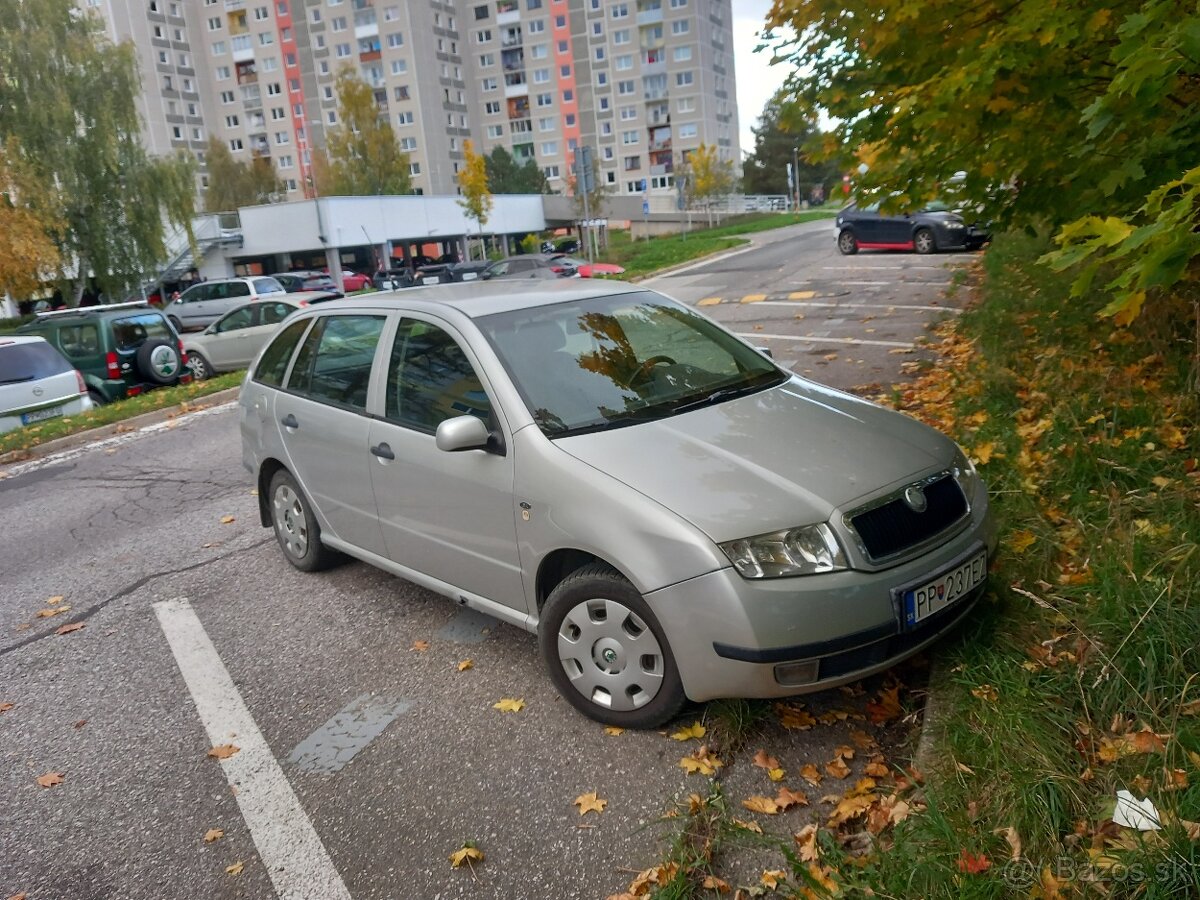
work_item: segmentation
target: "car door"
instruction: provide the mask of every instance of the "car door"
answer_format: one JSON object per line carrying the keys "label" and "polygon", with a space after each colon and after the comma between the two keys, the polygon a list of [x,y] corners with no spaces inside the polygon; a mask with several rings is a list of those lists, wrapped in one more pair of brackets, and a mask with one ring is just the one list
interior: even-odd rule
{"label": "car door", "polygon": [[221,316],[252,300],[253,296],[249,283],[241,281],[228,281],[212,284],[213,295],[206,303],[208,317],[205,324],[214,321]]}
{"label": "car door", "polygon": [[878,204],[871,204],[866,206],[856,207],[848,217],[853,232],[859,244],[877,244],[883,242],[883,227]]}
{"label": "car door", "polygon": [[192,286],[182,293],[178,300],[178,317],[184,328],[196,328],[207,324],[215,317],[209,311],[209,304],[213,289],[218,285],[208,284],[200,284]]}
{"label": "car door", "polygon": [[385,314],[335,313],[318,317],[306,335],[292,365],[284,390],[275,393],[273,413],[290,469],[334,536],[380,557],[387,556],[372,489],[370,464],[374,458],[368,453],[370,418],[367,414],[370,378],[387,320]]}
{"label": "car door", "polygon": [[388,556],[398,564],[526,614],[528,610],[517,547],[513,490],[514,472],[512,456],[480,450],[448,452],[436,448],[436,425],[448,418],[471,414],[489,422],[492,429],[504,432],[503,414],[493,404],[476,358],[463,338],[451,326],[432,317],[412,315],[401,320],[385,363],[387,367],[382,400],[375,408],[378,417],[370,424],[371,476]]}
{"label": "car door", "polygon": [[[217,370],[230,370],[242,367],[248,363],[249,358],[241,347],[247,342],[246,332],[252,329],[256,319],[256,309],[254,305],[245,305],[225,315],[211,326],[204,336],[202,347],[202,352]],[[238,363],[244,358],[245,362]]]}

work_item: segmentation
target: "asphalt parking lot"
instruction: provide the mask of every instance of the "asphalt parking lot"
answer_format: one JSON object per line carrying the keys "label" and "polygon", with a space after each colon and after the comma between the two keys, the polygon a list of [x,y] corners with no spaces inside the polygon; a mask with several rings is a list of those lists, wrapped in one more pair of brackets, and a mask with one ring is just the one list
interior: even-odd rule
{"label": "asphalt parking lot", "polygon": [[[0,895],[40,898],[491,897],[607,897],[657,859],[669,812],[692,791],[707,791],[707,778],[685,773],[679,762],[707,739],[673,740],[671,733],[698,720],[720,734],[713,706],[694,706],[665,731],[611,734],[561,701],[544,673],[534,638],[358,562],[309,576],[290,568],[257,517],[257,499],[241,463],[236,408],[226,405],[149,432],[124,434],[62,456],[1,468],[0,683],[0,715]],[[916,357],[927,324],[952,313],[944,291],[968,256],[837,255],[828,222],[775,233],[752,250],[651,282],[772,348],[776,359],[811,377],[844,388],[898,379],[902,362]],[[789,730],[774,712],[761,721],[747,745],[723,758],[725,792],[735,800],[778,789],[749,760],[760,747],[780,760],[786,786],[809,793],[811,802],[771,817],[743,811],[743,817],[786,834],[829,811],[819,797],[853,780],[892,726],[872,723],[864,711],[876,683],[802,699],[812,725]],[[860,748],[844,775],[813,786],[797,776],[806,763],[824,769],[846,745]],[[447,857],[470,841],[486,856],[457,870]],[[731,877],[753,878],[754,854],[729,862]],[[594,791],[604,810],[582,815],[574,800]],[[494,708],[504,699],[523,701],[516,713]]]}

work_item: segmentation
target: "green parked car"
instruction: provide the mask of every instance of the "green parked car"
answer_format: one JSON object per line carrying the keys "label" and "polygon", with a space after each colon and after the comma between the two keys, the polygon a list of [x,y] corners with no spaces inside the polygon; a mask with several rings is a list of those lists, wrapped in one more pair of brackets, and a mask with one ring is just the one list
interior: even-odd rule
{"label": "green parked car", "polygon": [[98,405],[141,394],[155,388],[190,382],[192,378],[181,339],[162,313],[145,303],[136,302],[78,308],[38,314],[37,318],[18,329],[18,333],[38,335],[44,338],[82,373],[90,398]]}

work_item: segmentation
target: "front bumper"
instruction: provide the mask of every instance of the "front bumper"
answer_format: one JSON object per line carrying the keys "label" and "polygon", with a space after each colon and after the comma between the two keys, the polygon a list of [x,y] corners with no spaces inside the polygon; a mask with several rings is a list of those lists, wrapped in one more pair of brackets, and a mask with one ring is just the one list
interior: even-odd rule
{"label": "front bumper", "polygon": [[[904,630],[891,590],[934,575],[984,546],[991,557],[996,547],[996,531],[986,502],[975,503],[969,524],[946,542],[915,559],[879,572],[846,571],[807,577],[747,580],[728,567],[645,595],[666,633],[688,697],[698,702],[723,697],[781,697],[827,689],[881,671],[928,646],[968,616],[986,588],[986,583],[910,630]],[[797,678],[797,670],[811,673]]]}

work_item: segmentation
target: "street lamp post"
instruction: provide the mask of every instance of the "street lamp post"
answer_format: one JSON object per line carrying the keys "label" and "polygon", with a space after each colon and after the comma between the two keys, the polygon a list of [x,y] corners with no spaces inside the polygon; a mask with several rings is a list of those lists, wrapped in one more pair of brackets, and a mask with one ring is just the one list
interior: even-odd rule
{"label": "street lamp post", "polygon": [[794,176],[793,183],[794,187],[793,210],[798,212],[800,205],[800,190],[798,160],[798,149],[795,145],[793,148],[793,170]]}

